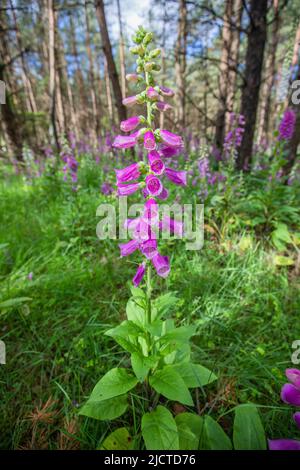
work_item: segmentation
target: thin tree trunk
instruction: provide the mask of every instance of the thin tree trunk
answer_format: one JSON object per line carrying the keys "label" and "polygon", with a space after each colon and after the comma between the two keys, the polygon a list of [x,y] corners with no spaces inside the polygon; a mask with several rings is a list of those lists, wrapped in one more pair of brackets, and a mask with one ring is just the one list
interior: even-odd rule
{"label": "thin tree trunk", "polygon": [[104,7],[103,0],[95,0],[95,5],[97,18],[99,23],[102,40],[102,44],[104,53],[107,61],[108,74],[112,84],[115,100],[115,104],[118,112],[118,116],[120,121],[125,120],[127,115],[125,106],[122,103],[122,93],[120,85],[117,71],[112,52],[112,49],[109,37],[106,20]]}
{"label": "thin tree trunk", "polygon": [[119,27],[119,46],[120,64],[121,86],[123,99],[126,95],[126,77],[125,56],[125,48],[123,31],[122,22],[121,9],[120,4],[120,0],[117,0],[118,17]]}
{"label": "thin tree trunk", "polygon": [[57,148],[60,148],[59,144],[57,124],[56,123],[56,84],[55,61],[55,20],[53,0],[47,0],[48,19],[49,25],[49,81],[50,112],[50,118],[52,126],[53,134],[56,144]]}
{"label": "thin tree trunk", "polygon": [[107,104],[108,108],[109,116],[111,123],[113,123],[113,106],[111,93],[109,76],[108,71],[108,69],[106,57],[104,57],[104,72],[105,82],[106,92]]}
{"label": "thin tree trunk", "polygon": [[233,6],[232,0],[226,0],[223,23],[222,36],[222,46],[220,63],[219,84],[219,100],[216,118],[215,145],[220,149],[222,148],[224,139],[225,127],[226,101],[229,77],[229,59],[230,55],[232,34],[231,33],[231,22]]}
{"label": "thin tree trunk", "polygon": [[266,19],[268,0],[250,0],[250,29],[248,35],[248,42],[246,56],[245,81],[242,93],[241,106],[241,113],[245,118],[246,124],[242,142],[237,160],[237,168],[245,170],[250,169],[252,157],[252,150],[256,119],[260,88],[263,59],[267,33]]}
{"label": "thin tree trunk", "polygon": [[[166,54],[165,50],[166,44],[166,32],[167,10],[167,2],[168,1],[164,0],[162,5],[163,11],[163,18],[162,37],[161,54],[162,66],[161,83],[164,87],[165,84],[166,74]],[[159,125],[162,130],[164,127],[164,114],[165,113],[161,112],[159,118]]]}
{"label": "thin tree trunk", "polygon": [[185,125],[185,107],[186,69],[186,59],[187,37],[187,11],[186,0],[179,0],[179,8],[178,29],[176,46],[175,55],[175,69],[176,75],[177,97],[177,106],[178,116],[177,121],[182,129]]}
{"label": "thin tree trunk", "polygon": [[85,3],[85,11],[86,33],[86,46],[87,54],[89,62],[89,75],[90,87],[91,105],[92,103],[93,131],[94,137],[95,139],[99,131],[98,120],[97,104],[96,100],[95,89],[95,82],[94,61],[91,47],[90,34],[90,26],[88,12],[88,6],[86,1]]}
{"label": "thin tree trunk", "polygon": [[240,39],[240,31],[241,21],[243,10],[243,0],[234,0],[233,5],[233,19],[235,24],[235,28],[231,31],[230,52],[228,62],[229,69],[228,74],[228,83],[226,95],[225,114],[225,131],[224,136],[228,133],[230,125],[230,115],[233,111],[234,107],[234,102],[236,90],[237,73],[239,57]]}
{"label": "thin tree trunk", "polygon": [[275,80],[276,53],[279,40],[278,34],[280,25],[279,4],[279,0],[273,0],[274,19],[271,36],[271,40],[267,56],[265,70],[265,79],[262,86],[261,94],[261,98],[260,113],[258,125],[258,135],[257,139],[259,143],[260,142],[267,138],[269,126],[269,118],[271,110],[271,95]]}

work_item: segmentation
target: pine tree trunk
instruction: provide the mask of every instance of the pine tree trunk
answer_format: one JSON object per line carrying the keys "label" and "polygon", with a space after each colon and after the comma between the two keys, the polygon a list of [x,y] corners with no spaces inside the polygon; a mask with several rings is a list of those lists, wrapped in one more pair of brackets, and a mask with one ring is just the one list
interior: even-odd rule
{"label": "pine tree trunk", "polygon": [[99,120],[98,119],[97,104],[95,90],[95,77],[94,64],[94,60],[91,47],[90,32],[90,25],[88,13],[88,9],[87,2],[85,2],[85,11],[86,33],[86,46],[87,54],[89,62],[89,74],[90,90],[92,115],[93,129],[94,138],[96,141],[96,137],[100,130],[98,124]]}
{"label": "pine tree trunk", "polygon": [[122,97],[125,98],[126,94],[126,77],[125,56],[125,48],[123,31],[122,22],[121,9],[120,4],[120,0],[117,0],[118,19],[119,25],[119,45],[120,65],[121,85],[122,93]]}
{"label": "pine tree trunk", "polygon": [[241,108],[241,113],[245,118],[246,124],[242,142],[237,160],[237,168],[241,170],[246,170],[250,169],[252,157],[252,151],[256,120],[257,111],[261,81],[261,77],[264,52],[267,34],[266,16],[268,3],[268,0],[250,0],[250,27],[248,35],[248,42],[246,56],[245,83],[242,91]]}
{"label": "pine tree trunk", "polygon": [[225,128],[226,101],[229,77],[229,61],[231,46],[232,35],[231,32],[231,22],[233,6],[233,2],[230,0],[226,0],[222,33],[222,46],[220,63],[219,84],[219,100],[216,118],[215,143],[218,148],[221,149],[223,145]]}
{"label": "pine tree trunk", "polygon": [[48,55],[49,59],[49,86],[50,108],[50,117],[53,133],[54,138],[58,149],[60,148],[59,142],[57,125],[56,120],[56,82],[55,59],[55,18],[53,0],[47,0],[47,4],[49,31],[49,51]]}
{"label": "pine tree trunk", "polygon": [[232,31],[231,34],[230,48],[230,52],[228,60],[229,71],[228,72],[228,83],[226,95],[225,116],[225,131],[224,136],[228,133],[230,125],[230,115],[234,109],[234,102],[236,90],[237,73],[239,57],[240,39],[240,31],[241,21],[243,10],[243,0],[234,0],[233,5],[233,20],[235,24],[234,29],[231,24]]}
{"label": "pine tree trunk", "polygon": [[279,0],[273,0],[274,19],[271,36],[271,41],[267,53],[265,72],[265,78],[262,86],[261,93],[260,115],[258,125],[258,135],[257,139],[259,143],[267,138],[270,120],[269,117],[271,110],[271,97],[275,79],[276,53],[279,39],[278,35],[280,24],[280,17],[278,8],[279,6]]}
{"label": "pine tree trunk", "polygon": [[109,37],[106,20],[104,7],[103,0],[95,0],[95,5],[97,18],[99,23],[102,40],[102,44],[104,53],[107,61],[107,67],[110,80],[112,84],[115,100],[115,104],[118,112],[118,116],[120,121],[125,120],[127,115],[125,106],[122,103],[122,93],[120,85],[117,71],[112,52],[112,49]]}

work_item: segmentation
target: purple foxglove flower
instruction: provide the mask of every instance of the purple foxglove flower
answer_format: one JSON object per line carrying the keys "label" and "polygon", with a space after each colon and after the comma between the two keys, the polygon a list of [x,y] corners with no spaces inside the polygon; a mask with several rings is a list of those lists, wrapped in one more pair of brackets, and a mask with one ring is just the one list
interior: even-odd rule
{"label": "purple foxglove flower", "polygon": [[170,218],[168,216],[164,216],[160,222],[159,225],[160,230],[167,231],[171,233],[173,233],[179,237],[183,237],[183,223]]}
{"label": "purple foxglove flower", "polygon": [[154,150],[156,146],[155,136],[154,135],[152,131],[147,131],[144,135],[144,145],[145,149],[150,150]]}
{"label": "purple foxglove flower", "polygon": [[161,112],[164,112],[170,109],[172,109],[172,106],[169,104],[162,101],[158,101],[156,104],[156,108]]}
{"label": "purple foxglove flower", "polygon": [[162,191],[157,197],[162,200],[166,200],[167,199],[169,195],[169,191],[165,188],[164,189],[164,186]]}
{"label": "purple foxglove flower", "polygon": [[165,168],[165,173],[169,180],[173,182],[174,184],[181,185],[185,186],[187,183],[187,172],[185,171],[177,171],[170,168]]}
{"label": "purple foxglove flower", "polygon": [[300,450],[300,441],[295,440],[291,439],[279,439],[277,440],[268,440],[269,450],[287,451],[292,450]]}
{"label": "purple foxglove flower", "polygon": [[160,90],[162,94],[166,96],[173,97],[174,95],[175,94],[173,90],[164,86],[160,86]]}
{"label": "purple foxglove flower", "polygon": [[157,252],[157,240],[155,239],[151,239],[144,241],[141,245],[140,249],[143,255],[144,254],[148,259],[152,259],[155,255]]}
{"label": "purple foxglove flower", "polygon": [[157,203],[154,198],[153,200],[152,198],[146,201],[144,206],[144,210],[143,219],[150,225],[156,224],[158,221],[159,212],[159,208]]}
{"label": "purple foxglove flower", "polygon": [[163,187],[163,186],[161,182],[156,176],[152,175],[148,175],[146,178],[146,188],[148,192],[151,196],[157,196],[162,193]]}
{"label": "purple foxglove flower", "polygon": [[139,77],[137,74],[126,74],[126,80],[133,83],[137,82]]}
{"label": "purple foxglove flower", "polygon": [[163,162],[160,157],[159,153],[155,150],[154,150],[148,153],[148,159],[150,166],[151,171],[157,175],[161,175],[164,171],[165,170],[165,166]]}
{"label": "purple foxglove flower", "polygon": [[76,173],[72,173],[71,175],[71,179],[73,183],[76,183],[77,181],[77,174]]}
{"label": "purple foxglove flower", "polygon": [[120,125],[120,129],[124,132],[129,132],[135,129],[141,122],[141,118],[138,116],[133,116],[124,121],[122,121]]}
{"label": "purple foxglove flower", "polygon": [[121,196],[127,196],[132,194],[137,191],[140,187],[140,183],[131,183],[133,184],[119,185],[118,188],[118,195]]}
{"label": "purple foxglove flower", "polygon": [[178,148],[163,146],[162,146],[159,151],[160,155],[166,158],[169,158],[177,155],[178,153]]}
{"label": "purple foxglove flower", "polygon": [[139,242],[136,240],[130,240],[130,241],[119,245],[121,257],[127,256],[131,254],[139,248]]}
{"label": "purple foxglove flower", "polygon": [[300,389],[300,370],[295,368],[288,368],[290,369],[286,369],[285,373],[288,380],[298,388]]}
{"label": "purple foxglove flower", "polygon": [[157,274],[161,277],[166,278],[168,275],[170,271],[170,267],[169,258],[168,256],[163,256],[159,253],[156,253],[151,260],[156,270]]}
{"label": "purple foxglove flower", "polygon": [[30,280],[30,282],[33,278],[33,272],[30,272],[28,275],[28,280]]}
{"label": "purple foxglove flower", "polygon": [[135,286],[136,287],[139,285],[143,278],[145,274],[145,262],[142,263],[142,264],[138,266],[136,273],[133,279],[133,283]]}
{"label": "purple foxglove flower", "polygon": [[241,126],[245,126],[246,123],[245,118],[243,115],[239,115],[238,122],[239,125]]}
{"label": "purple foxglove flower", "polygon": [[296,406],[300,406],[300,389],[295,386],[296,385],[290,384],[286,384],[282,387],[281,394],[281,399],[286,403]]}
{"label": "purple foxglove flower", "polygon": [[136,143],[136,134],[131,134],[133,135],[126,136],[120,135],[116,136],[116,137],[112,145],[112,147],[120,149],[133,147]]}
{"label": "purple foxglove flower", "polygon": [[146,92],[147,97],[152,100],[158,100],[159,98],[159,94],[153,87],[149,87]]}
{"label": "purple foxglove flower", "polygon": [[295,414],[294,412],[293,418],[298,428],[300,428],[300,412],[296,412]]}
{"label": "purple foxglove flower", "polygon": [[178,135],[166,130],[161,130],[160,133],[161,138],[164,143],[168,146],[177,148],[182,147],[183,147],[184,144],[181,136]]}
{"label": "purple foxglove flower", "polygon": [[284,114],[279,126],[279,140],[289,140],[293,136],[296,120],[296,116],[295,112],[291,109],[287,109],[284,113]]}
{"label": "purple foxglove flower", "polygon": [[122,100],[123,105],[129,107],[131,107],[137,104],[138,102],[138,98],[135,94],[134,96],[127,97]]}
{"label": "purple foxglove flower", "polygon": [[139,163],[134,163],[122,169],[115,169],[116,176],[118,184],[134,180],[138,178],[139,178],[140,174]]}

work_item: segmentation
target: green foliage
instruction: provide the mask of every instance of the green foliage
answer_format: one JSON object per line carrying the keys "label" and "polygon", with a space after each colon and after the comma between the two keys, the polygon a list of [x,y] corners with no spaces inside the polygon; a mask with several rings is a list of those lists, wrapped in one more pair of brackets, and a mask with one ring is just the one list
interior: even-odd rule
{"label": "green foliage", "polygon": [[179,450],[179,441],[176,423],[172,415],[169,410],[162,406],[158,406],[154,411],[145,414],[142,418],[142,433],[147,450]]}
{"label": "green foliage", "polygon": [[122,427],[117,429],[110,434],[102,443],[99,449],[102,450],[131,450],[133,447],[133,441],[128,431],[125,427]]}
{"label": "green foliage", "polygon": [[235,410],[235,416],[233,432],[233,436],[234,448],[237,450],[266,450],[266,443],[265,432],[257,409],[254,405],[248,404],[244,405],[239,405]]}

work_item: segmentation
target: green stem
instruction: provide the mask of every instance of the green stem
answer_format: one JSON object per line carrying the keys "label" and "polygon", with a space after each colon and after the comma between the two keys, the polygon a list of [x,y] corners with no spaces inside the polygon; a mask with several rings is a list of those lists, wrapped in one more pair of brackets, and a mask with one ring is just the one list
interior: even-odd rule
{"label": "green stem", "polygon": [[151,295],[152,291],[151,284],[151,265],[149,264],[147,268],[147,288],[146,292],[147,300],[147,323],[150,324],[151,324]]}

